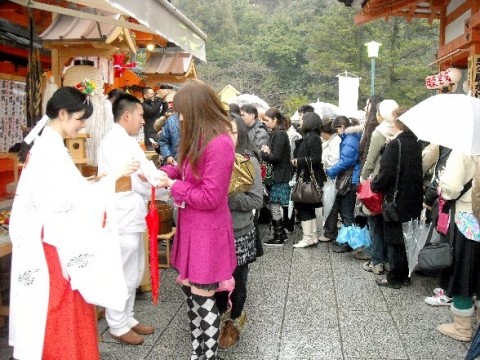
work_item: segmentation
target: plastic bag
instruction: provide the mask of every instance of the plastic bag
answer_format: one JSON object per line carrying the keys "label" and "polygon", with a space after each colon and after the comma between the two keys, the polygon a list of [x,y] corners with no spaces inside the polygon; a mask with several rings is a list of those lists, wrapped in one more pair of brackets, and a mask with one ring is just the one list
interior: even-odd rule
{"label": "plastic bag", "polygon": [[337,192],[334,180],[328,179],[327,180],[324,184],[323,189],[323,219],[325,222],[332,209],[336,198]]}
{"label": "plastic bag", "polygon": [[336,240],[340,245],[347,244],[354,249],[357,249],[363,247],[367,248],[371,246],[371,240],[369,232],[367,227],[362,228],[354,225],[350,226],[341,225],[343,226],[340,229]]}
{"label": "plastic bag", "polygon": [[413,219],[409,221],[402,224],[403,234],[404,239],[409,270],[409,278],[412,273],[418,262],[418,255],[420,251],[425,245],[426,242],[429,235],[432,224],[426,224],[422,215],[421,220]]}

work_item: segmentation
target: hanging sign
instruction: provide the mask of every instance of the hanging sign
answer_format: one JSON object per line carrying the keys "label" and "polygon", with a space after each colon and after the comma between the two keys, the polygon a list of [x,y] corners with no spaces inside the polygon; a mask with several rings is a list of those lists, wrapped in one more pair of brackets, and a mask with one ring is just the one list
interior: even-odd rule
{"label": "hanging sign", "polygon": [[446,70],[434,75],[428,76],[425,80],[425,84],[427,88],[431,90],[436,89],[441,89],[450,85],[457,84],[461,77],[461,70],[454,68],[450,68]]}

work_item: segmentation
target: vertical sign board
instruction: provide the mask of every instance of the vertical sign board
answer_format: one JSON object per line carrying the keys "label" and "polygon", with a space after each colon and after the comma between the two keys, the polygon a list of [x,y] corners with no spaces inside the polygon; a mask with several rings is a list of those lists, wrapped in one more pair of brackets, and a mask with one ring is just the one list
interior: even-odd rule
{"label": "vertical sign board", "polygon": [[469,85],[468,87],[471,92],[472,96],[480,98],[480,55],[471,55],[468,59],[468,77]]}

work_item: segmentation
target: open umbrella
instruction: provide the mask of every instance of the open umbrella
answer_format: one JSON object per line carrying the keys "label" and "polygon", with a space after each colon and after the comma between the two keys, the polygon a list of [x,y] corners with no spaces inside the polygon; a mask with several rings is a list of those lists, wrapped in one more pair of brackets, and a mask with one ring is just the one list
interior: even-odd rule
{"label": "open umbrella", "polygon": [[[332,118],[333,119],[338,115],[340,115],[340,111],[338,107],[336,105],[328,103],[322,102],[317,101],[317,102],[308,104],[311,105],[314,109],[315,113],[317,113],[321,118],[326,117]],[[295,121],[299,119],[299,115],[297,110],[293,116],[292,114],[291,120]]]}
{"label": "open umbrella", "polygon": [[265,110],[265,111],[269,109],[270,107],[265,101],[256,95],[252,94],[241,94],[234,99],[239,106],[241,106],[245,104],[250,104],[254,105],[257,109],[259,108]]}
{"label": "open umbrella", "polygon": [[431,97],[421,102],[405,113],[398,118],[413,131],[419,139],[450,148],[468,155],[480,155],[480,115],[480,99],[461,94],[440,94]]}
{"label": "open umbrella", "polygon": [[149,247],[149,264],[151,280],[153,302],[156,306],[158,299],[159,288],[160,282],[160,278],[158,266],[158,233],[160,221],[159,215],[157,209],[155,197],[155,187],[152,186],[151,199],[148,212],[145,218],[147,226],[148,231]]}

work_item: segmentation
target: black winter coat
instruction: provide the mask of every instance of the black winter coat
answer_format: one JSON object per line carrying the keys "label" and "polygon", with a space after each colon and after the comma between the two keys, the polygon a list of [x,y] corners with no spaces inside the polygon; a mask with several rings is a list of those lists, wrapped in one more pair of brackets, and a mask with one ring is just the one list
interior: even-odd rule
{"label": "black winter coat", "polygon": [[[410,131],[404,131],[387,144],[380,162],[380,170],[372,182],[371,186],[373,191],[383,193],[384,201],[391,202],[393,198],[397,171],[397,165],[399,153],[399,140],[401,143],[401,155],[400,172],[398,184],[398,191],[396,199],[397,209],[400,220],[396,227],[402,223],[419,217],[422,210],[423,190],[422,155],[421,145],[416,136]],[[396,244],[403,244],[403,237],[401,233],[395,232],[396,236],[390,236],[386,233],[385,242]],[[391,224],[385,223],[388,228],[396,225]]]}
{"label": "black winter coat", "polygon": [[326,176],[323,169],[322,158],[322,145],[320,136],[313,131],[312,131],[305,134],[302,139],[298,148],[296,148],[294,156],[297,160],[297,178],[303,172],[304,176],[309,176],[309,161],[307,164],[307,158],[311,161],[316,180],[319,186],[322,188],[323,184],[326,180]]}
{"label": "black winter coat", "polygon": [[291,179],[291,175],[292,167],[290,161],[290,144],[288,136],[285,130],[281,129],[277,129],[272,132],[270,140],[270,155],[261,151],[260,153],[261,159],[273,165],[273,183],[288,183]]}

